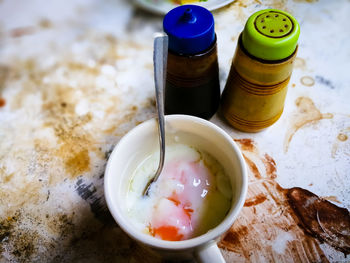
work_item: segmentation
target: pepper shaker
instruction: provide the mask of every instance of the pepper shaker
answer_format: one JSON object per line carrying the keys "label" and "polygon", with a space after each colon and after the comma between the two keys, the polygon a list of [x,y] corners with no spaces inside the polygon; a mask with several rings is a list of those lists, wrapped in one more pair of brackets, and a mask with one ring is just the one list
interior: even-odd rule
{"label": "pepper shaker", "polygon": [[214,19],[212,14],[206,9],[202,7],[194,5],[185,5],[175,8],[166,14],[163,21],[163,27],[169,38],[168,60],[167,67],[167,74],[165,92],[165,114],[185,114],[192,115],[206,119],[210,119],[217,110],[220,102],[220,93],[219,74],[216,43],[216,37],[214,27]]}
{"label": "pepper shaker", "polygon": [[293,64],[297,51],[297,43],[300,32],[299,24],[294,17],[286,12],[275,9],[268,9],[256,12],[248,19],[244,29],[239,38],[236,50],[227,82],[221,100],[221,107],[223,115],[232,126],[242,131],[249,132],[258,132],[268,127],[277,121],[281,115],[283,111],[287,88],[293,68]]}

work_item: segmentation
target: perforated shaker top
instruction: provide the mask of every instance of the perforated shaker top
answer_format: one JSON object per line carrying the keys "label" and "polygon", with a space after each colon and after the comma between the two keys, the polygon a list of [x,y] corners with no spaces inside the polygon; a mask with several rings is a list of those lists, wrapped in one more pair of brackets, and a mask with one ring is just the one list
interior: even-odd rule
{"label": "perforated shaker top", "polygon": [[265,60],[269,60],[271,61],[284,59],[292,55],[296,48],[300,32],[300,28],[298,23],[294,17],[286,12],[275,9],[265,9],[267,10],[262,10],[255,13],[248,19],[242,34],[242,43],[247,52],[253,56]]}

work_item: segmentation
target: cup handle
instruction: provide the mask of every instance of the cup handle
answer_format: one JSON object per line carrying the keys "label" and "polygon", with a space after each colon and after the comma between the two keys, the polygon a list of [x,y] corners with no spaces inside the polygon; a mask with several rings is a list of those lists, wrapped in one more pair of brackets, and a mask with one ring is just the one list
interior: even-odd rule
{"label": "cup handle", "polygon": [[214,241],[213,241],[209,243],[196,249],[194,254],[196,259],[199,263],[226,263],[226,262],[221,253],[219,248],[218,247],[216,242]]}

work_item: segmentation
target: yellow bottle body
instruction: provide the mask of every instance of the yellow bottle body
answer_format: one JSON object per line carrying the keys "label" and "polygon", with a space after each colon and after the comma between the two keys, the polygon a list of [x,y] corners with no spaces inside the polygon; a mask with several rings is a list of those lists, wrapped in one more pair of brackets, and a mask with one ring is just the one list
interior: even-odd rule
{"label": "yellow bottle body", "polygon": [[221,107],[223,115],[232,126],[242,131],[249,132],[258,132],[268,127],[277,121],[283,112],[285,98],[287,93],[287,88],[293,68],[293,63],[296,56],[296,51],[289,57],[283,60],[277,61],[267,61],[259,60],[249,55],[244,49],[241,43],[241,38],[239,39],[237,47],[232,64],[231,69],[221,100]]}

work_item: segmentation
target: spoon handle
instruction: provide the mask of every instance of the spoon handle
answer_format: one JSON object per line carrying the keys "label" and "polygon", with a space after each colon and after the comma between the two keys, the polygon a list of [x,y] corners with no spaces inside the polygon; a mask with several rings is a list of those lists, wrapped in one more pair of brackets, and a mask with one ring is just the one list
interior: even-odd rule
{"label": "spoon handle", "polygon": [[155,83],[156,103],[158,115],[158,129],[160,149],[160,160],[156,175],[152,181],[156,182],[162,170],[164,164],[165,150],[165,132],[164,109],[164,92],[166,76],[167,61],[168,47],[168,37],[165,33],[160,33],[155,36],[154,43],[154,52],[153,54]]}
{"label": "spoon handle", "polygon": [[164,115],[164,92],[166,72],[167,61],[168,45],[168,35],[160,33],[155,37],[154,42],[154,52],[153,56],[155,76],[155,83],[156,103],[158,115],[159,142],[160,144],[160,162],[156,174],[156,178],[152,181],[156,181],[163,167],[164,162],[165,150],[165,129],[164,124],[165,126]]}
{"label": "spoon handle", "polygon": [[154,176],[147,184],[143,192],[142,196],[147,196],[149,190],[152,183],[157,181],[160,175],[164,165],[165,153],[165,131],[164,108],[164,90],[165,84],[167,63],[168,45],[168,36],[164,33],[158,33],[154,39],[154,50],[153,55],[154,71],[156,102],[158,117],[158,129],[160,149],[160,159],[159,163],[158,168]]}

